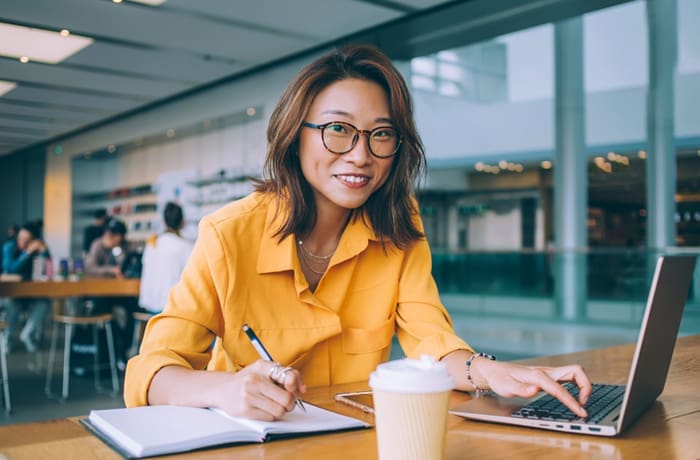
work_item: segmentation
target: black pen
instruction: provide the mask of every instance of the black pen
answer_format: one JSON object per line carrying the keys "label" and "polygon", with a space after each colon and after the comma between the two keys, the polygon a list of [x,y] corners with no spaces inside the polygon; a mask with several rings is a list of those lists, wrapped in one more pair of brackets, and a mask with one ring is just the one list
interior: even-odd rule
{"label": "black pen", "polygon": [[[258,353],[263,360],[270,362],[275,362],[271,356],[255,333],[247,324],[243,324],[242,328],[246,335],[249,339],[251,343]],[[303,403],[300,398],[297,398],[296,403],[305,413],[306,411],[305,407]]]}

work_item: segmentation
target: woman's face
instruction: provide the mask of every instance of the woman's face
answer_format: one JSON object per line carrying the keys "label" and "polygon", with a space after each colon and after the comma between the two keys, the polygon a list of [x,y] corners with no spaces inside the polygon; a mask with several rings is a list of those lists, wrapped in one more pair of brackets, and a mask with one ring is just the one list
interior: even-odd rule
{"label": "woman's face", "polygon": [[106,248],[111,249],[118,246],[122,244],[123,236],[117,233],[113,233],[109,231],[105,231],[102,237],[103,244]]}
{"label": "woman's face", "polygon": [[17,246],[19,250],[25,250],[31,241],[34,239],[32,234],[26,229],[23,228],[19,230],[17,237]]}
{"label": "woman's face", "polygon": [[[325,209],[341,208],[345,210],[360,208],[373,193],[384,184],[390,172],[393,158],[377,158],[370,153],[367,136],[361,134],[352,150],[342,155],[329,152],[324,145],[320,129],[302,127],[299,141],[299,153],[302,173],[313,190],[317,210],[320,214]],[[348,122],[361,130],[371,130],[375,127],[393,125],[390,115],[387,96],[382,88],[374,82],[354,78],[350,78],[333,83],[320,92],[314,100],[304,121],[316,124],[323,124],[334,121]]]}

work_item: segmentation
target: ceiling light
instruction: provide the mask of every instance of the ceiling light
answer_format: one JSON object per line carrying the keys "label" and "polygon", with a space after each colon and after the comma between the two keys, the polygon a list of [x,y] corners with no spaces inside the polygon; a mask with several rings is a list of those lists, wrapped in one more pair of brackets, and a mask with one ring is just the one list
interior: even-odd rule
{"label": "ceiling light", "polygon": [[62,37],[66,37],[70,35],[70,31],[67,29],[62,29],[59,33]]}
{"label": "ceiling light", "polygon": [[167,0],[130,0],[131,2],[145,4],[152,6],[158,6],[165,2]]}
{"label": "ceiling light", "polygon": [[17,58],[24,63],[31,61],[35,61],[54,64],[60,62],[94,42],[91,38],[72,35],[66,36],[59,32],[14,25],[0,22],[0,56]]}
{"label": "ceiling light", "polygon": [[542,169],[548,170],[552,168],[552,162],[547,160],[543,160],[540,165]]}
{"label": "ceiling light", "polygon": [[15,82],[4,81],[0,80],[0,96],[1,96],[11,91],[17,86]]}
{"label": "ceiling light", "polygon": [[117,4],[122,3],[122,0],[112,0],[113,2],[113,3]]}

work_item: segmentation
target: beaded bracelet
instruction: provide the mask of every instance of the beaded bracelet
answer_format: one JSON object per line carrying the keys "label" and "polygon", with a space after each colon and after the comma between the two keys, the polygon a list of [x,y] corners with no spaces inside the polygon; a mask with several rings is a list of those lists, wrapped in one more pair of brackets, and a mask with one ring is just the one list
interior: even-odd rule
{"label": "beaded bracelet", "polygon": [[490,390],[485,389],[481,389],[477,387],[477,386],[473,380],[471,374],[471,365],[474,359],[478,357],[482,357],[486,358],[490,360],[495,360],[496,358],[495,356],[487,353],[479,352],[480,353],[475,353],[470,356],[465,363],[466,367],[466,373],[467,379],[471,385],[472,385],[477,396]]}

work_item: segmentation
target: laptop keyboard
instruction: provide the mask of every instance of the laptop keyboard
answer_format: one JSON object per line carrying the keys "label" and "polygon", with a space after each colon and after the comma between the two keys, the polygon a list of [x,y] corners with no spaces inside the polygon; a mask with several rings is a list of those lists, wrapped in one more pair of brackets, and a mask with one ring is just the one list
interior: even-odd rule
{"label": "laptop keyboard", "polygon": [[[625,390],[624,386],[617,385],[593,384],[592,393],[585,407],[589,415],[589,419],[583,420],[588,423],[597,424],[611,412],[622,403]],[[516,417],[552,421],[579,421],[580,417],[571,412],[565,405],[551,395],[546,395],[515,411],[512,415]],[[574,383],[566,383],[562,385],[571,393],[574,398],[578,400],[579,389]]]}

